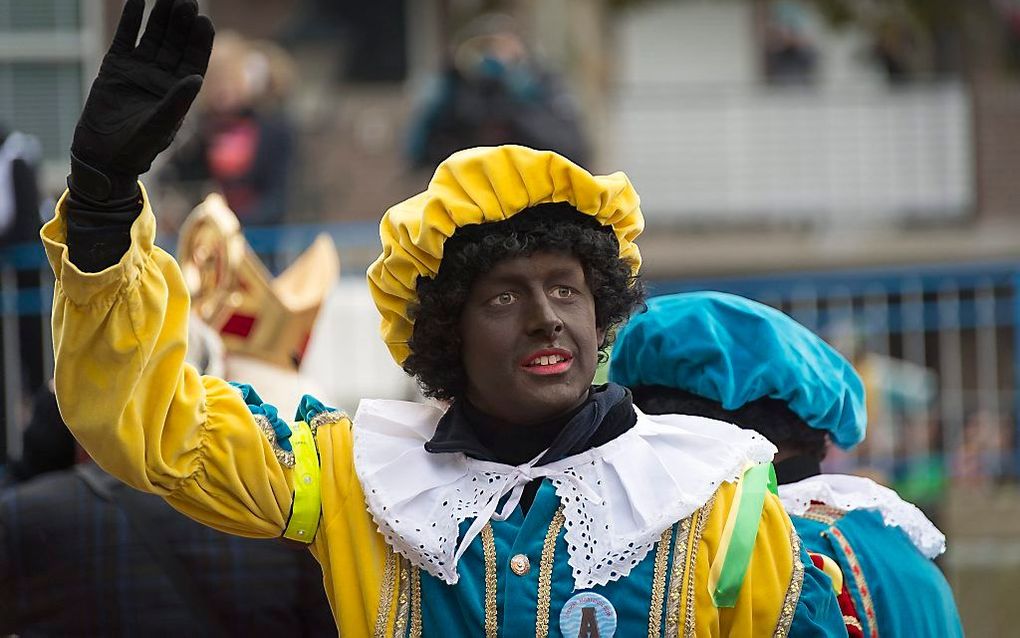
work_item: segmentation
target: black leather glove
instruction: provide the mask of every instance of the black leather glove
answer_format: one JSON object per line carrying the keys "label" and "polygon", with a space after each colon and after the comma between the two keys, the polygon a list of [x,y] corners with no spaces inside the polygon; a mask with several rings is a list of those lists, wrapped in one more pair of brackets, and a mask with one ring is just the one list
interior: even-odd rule
{"label": "black leather glove", "polygon": [[209,18],[199,15],[196,0],[157,0],[139,43],[135,46],[144,8],[144,0],[127,0],[114,38],[91,89],[75,131],[71,148],[71,171],[67,185],[78,200],[100,204],[137,198],[137,177],[149,169],[154,158],[169,145],[201,87],[212,47],[214,29]]}

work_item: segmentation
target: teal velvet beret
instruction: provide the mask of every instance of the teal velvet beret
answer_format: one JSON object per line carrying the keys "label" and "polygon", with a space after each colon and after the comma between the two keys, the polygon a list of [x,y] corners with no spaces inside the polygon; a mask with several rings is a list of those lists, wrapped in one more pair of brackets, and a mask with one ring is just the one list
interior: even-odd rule
{"label": "teal velvet beret", "polygon": [[832,442],[846,450],[864,439],[867,420],[863,382],[848,360],[814,333],[776,309],[739,296],[716,292],[693,292],[656,297],[649,300],[647,311],[633,317],[618,333],[610,361],[609,380],[630,387],[654,385],[680,389],[721,403],[727,410],[735,410],[752,401],[766,397],[781,400],[809,426],[827,431]]}

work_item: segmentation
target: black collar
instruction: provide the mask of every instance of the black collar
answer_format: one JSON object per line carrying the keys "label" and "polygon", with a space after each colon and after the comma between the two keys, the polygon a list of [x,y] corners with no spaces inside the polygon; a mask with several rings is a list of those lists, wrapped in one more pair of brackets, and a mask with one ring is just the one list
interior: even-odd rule
{"label": "black collar", "polygon": [[794,456],[775,463],[774,465],[778,484],[781,485],[792,483],[814,476],[821,474],[820,461],[814,457],[802,456]]}
{"label": "black collar", "polygon": [[538,464],[543,465],[577,454],[611,441],[632,427],[637,422],[630,391],[612,383],[601,386],[593,386],[586,401],[569,413],[546,422],[530,426],[522,426],[505,423],[484,414],[465,400],[457,401],[440,419],[435,434],[424,446],[431,453],[463,453],[475,459],[518,465],[528,462],[547,449]]}

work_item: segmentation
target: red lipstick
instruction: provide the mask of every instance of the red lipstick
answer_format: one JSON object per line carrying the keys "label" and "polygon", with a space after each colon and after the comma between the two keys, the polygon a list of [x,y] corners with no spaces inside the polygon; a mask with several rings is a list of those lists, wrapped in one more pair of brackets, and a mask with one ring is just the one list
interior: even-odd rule
{"label": "red lipstick", "polygon": [[546,348],[534,352],[523,358],[520,362],[520,366],[528,373],[543,376],[560,374],[567,371],[572,365],[573,356],[569,351],[559,348]]}

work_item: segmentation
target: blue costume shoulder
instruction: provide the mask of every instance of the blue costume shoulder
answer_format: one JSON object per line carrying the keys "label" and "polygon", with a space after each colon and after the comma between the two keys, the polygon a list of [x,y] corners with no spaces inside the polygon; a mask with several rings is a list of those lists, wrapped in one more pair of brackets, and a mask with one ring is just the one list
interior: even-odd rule
{"label": "blue costume shoulder", "polygon": [[790,516],[807,550],[824,554],[835,560],[843,572],[864,628],[864,635],[897,636],[944,636],[950,638],[963,635],[960,619],[950,587],[938,567],[918,550],[904,531],[897,527],[885,525],[880,512],[860,509],[848,512],[825,506],[814,506],[802,516]]}

